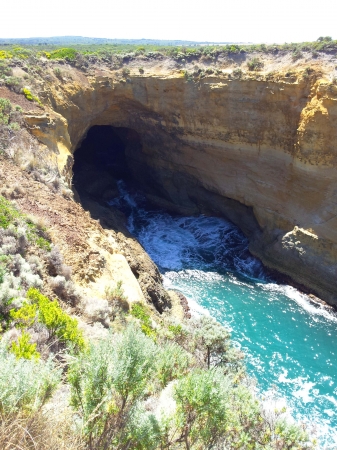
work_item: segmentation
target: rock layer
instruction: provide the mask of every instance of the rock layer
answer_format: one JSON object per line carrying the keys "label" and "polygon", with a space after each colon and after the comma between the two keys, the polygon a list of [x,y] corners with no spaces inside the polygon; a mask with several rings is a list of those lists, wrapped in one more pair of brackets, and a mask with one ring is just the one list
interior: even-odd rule
{"label": "rock layer", "polygon": [[218,214],[228,218],[241,227],[250,240],[250,250],[268,266],[290,276],[330,303],[337,305],[337,196],[336,170],[337,142],[337,87],[323,77],[301,77],[288,81],[285,77],[233,79],[222,76],[210,76],[201,80],[188,82],[180,72],[145,76],[133,74],[126,80],[117,77],[114,73],[101,71],[87,78],[73,68],[72,80],[61,85],[46,85],[41,95],[45,104],[49,105],[49,115],[27,115],[26,120],[32,132],[58,154],[60,169],[71,179],[72,155],[90,128],[95,125],[110,125],[129,129],[123,136],[128,164],[133,174],[143,185],[152,200],[191,214],[199,212]]}

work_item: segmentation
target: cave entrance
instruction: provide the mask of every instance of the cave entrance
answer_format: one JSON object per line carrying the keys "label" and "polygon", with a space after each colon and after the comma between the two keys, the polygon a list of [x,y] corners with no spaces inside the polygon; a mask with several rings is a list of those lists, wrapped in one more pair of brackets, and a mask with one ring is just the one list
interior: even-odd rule
{"label": "cave entrance", "polygon": [[132,181],[132,177],[128,162],[128,154],[137,151],[141,148],[141,144],[140,137],[137,132],[129,128],[108,126],[104,125],[99,126],[97,125],[90,128],[86,136],[79,145],[74,154],[73,177],[73,185],[79,195],[81,203],[86,196],[99,201],[105,201],[113,198],[118,195],[117,184],[117,180],[124,179],[128,181]]}

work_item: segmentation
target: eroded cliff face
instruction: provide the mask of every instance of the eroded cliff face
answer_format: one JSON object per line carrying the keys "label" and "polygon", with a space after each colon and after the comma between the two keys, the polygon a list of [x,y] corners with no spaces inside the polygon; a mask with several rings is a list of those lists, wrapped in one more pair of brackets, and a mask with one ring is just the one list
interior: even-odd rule
{"label": "eroded cliff face", "polygon": [[295,78],[286,77],[282,71],[271,76],[261,75],[234,79],[226,74],[211,76],[195,81],[187,81],[180,71],[163,70],[141,75],[134,69],[126,80],[113,72],[98,70],[88,78],[75,69],[71,69],[71,79],[44,85],[39,95],[47,107],[43,114],[26,114],[26,121],[31,131],[58,156],[59,169],[71,180],[74,153],[90,128],[95,125],[108,125],[130,129],[123,136],[128,165],[133,174],[143,185],[152,201],[191,214],[199,212],[219,214],[228,218],[241,227],[250,239],[250,249],[268,266],[290,276],[330,303],[337,305],[337,181],[336,174],[337,152],[337,86],[330,82],[330,69],[306,77],[300,67]]}

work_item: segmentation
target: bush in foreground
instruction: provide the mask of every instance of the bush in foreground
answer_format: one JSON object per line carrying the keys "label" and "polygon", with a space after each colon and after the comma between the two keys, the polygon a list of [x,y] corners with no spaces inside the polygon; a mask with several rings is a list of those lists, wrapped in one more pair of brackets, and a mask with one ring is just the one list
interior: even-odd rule
{"label": "bush in foreground", "polygon": [[[201,369],[193,366],[185,353],[177,344],[169,345],[158,344],[132,325],[119,335],[110,335],[107,340],[91,346],[88,350],[70,361],[69,380],[71,387],[71,404],[81,419],[81,428],[88,446],[90,450],[111,449],[125,450],[130,448],[143,450],[170,449],[195,449],[218,448],[235,449],[239,448],[257,450],[262,448],[278,450],[282,449],[303,450],[311,447],[306,433],[296,425],[290,425],[285,422],[281,414],[273,421],[266,420],[260,404],[248,388],[230,375],[225,375],[222,368]],[[163,394],[164,401],[159,400]]]}

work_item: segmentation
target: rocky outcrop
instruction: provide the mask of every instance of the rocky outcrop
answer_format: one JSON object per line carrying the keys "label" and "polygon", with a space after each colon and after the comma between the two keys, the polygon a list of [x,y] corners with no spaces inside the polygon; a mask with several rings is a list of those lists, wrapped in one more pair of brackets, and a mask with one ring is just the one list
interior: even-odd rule
{"label": "rocky outcrop", "polygon": [[32,131],[44,143],[59,152],[59,166],[70,179],[73,153],[92,125],[110,125],[129,129],[123,135],[128,164],[133,174],[150,194],[152,201],[163,202],[186,213],[206,212],[225,216],[241,227],[250,240],[250,248],[266,265],[278,270],[310,288],[318,295],[332,304],[337,304],[337,205],[336,201],[337,123],[337,87],[329,81],[330,74],[305,76],[300,68],[295,78],[288,78],[281,73],[234,79],[225,74],[188,82],[179,71],[142,76],[133,71],[126,80],[112,72],[102,70],[87,78],[72,68],[72,80],[62,85],[46,84],[41,95],[45,104],[49,106],[49,118],[44,115],[26,117]]}
{"label": "rocky outcrop", "polygon": [[[97,202],[93,202],[93,207],[83,200],[83,207],[91,210],[91,215],[83,209],[81,205],[54,192],[46,185],[36,181],[29,175],[10,161],[0,155],[0,181],[2,189],[20,186],[21,195],[15,198],[20,211],[33,217],[47,228],[53,243],[58,246],[64,258],[64,262],[72,269],[72,279],[81,290],[81,296],[92,300],[106,298],[105,289],[116,289],[118,282],[122,281],[122,288],[129,303],[146,301],[160,312],[169,307],[171,303],[170,297],[163,288],[160,274],[156,266],[138,242],[130,236],[124,225],[124,218],[110,210],[101,206]],[[100,221],[95,219],[98,214]]]}

